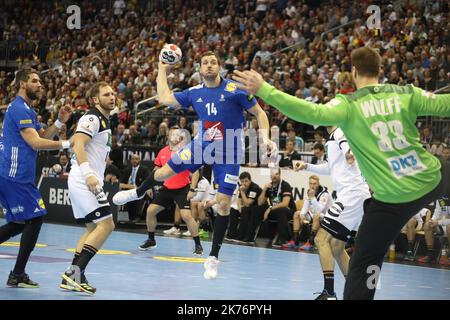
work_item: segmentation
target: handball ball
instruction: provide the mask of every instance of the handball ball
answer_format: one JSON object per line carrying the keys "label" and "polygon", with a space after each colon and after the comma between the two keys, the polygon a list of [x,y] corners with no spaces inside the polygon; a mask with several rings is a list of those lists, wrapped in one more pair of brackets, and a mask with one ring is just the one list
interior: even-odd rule
{"label": "handball ball", "polygon": [[52,166],[53,171],[57,174],[59,174],[62,170],[62,168],[60,164],[56,164]]}
{"label": "handball ball", "polygon": [[171,65],[173,65],[177,63],[181,60],[182,55],[182,51],[181,50],[177,45],[173,44],[166,44],[161,50],[159,58],[161,62]]}

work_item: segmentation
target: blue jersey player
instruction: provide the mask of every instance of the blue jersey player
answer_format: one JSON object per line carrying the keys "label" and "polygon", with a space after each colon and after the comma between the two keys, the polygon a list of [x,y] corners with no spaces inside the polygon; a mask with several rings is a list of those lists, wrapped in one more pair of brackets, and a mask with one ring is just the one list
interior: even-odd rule
{"label": "blue jersey player", "polygon": [[118,205],[141,198],[149,188],[184,170],[194,172],[205,164],[212,164],[214,179],[219,185],[216,199],[218,206],[218,214],[214,224],[214,232],[211,252],[204,265],[205,269],[204,278],[213,279],[217,277],[218,254],[228,225],[231,198],[238,182],[239,171],[244,147],[243,130],[245,122],[245,110],[256,116],[262,137],[262,142],[272,153],[276,151],[276,146],[268,138],[269,123],[267,116],[253,96],[242,90],[238,89],[235,83],[220,76],[220,61],[213,52],[205,52],[201,58],[200,73],[203,79],[202,83],[179,93],[171,93],[167,83],[167,70],[169,66],[160,62],[158,67],[157,88],[160,104],[188,108],[192,106],[199,117],[199,129],[197,135],[188,146],[178,151],[165,166],[153,172],[150,176],[139,188],[120,192],[113,197],[113,202]]}
{"label": "blue jersey player", "polygon": [[25,267],[30,255],[36,244],[42,223],[42,216],[46,214],[45,206],[40,194],[34,183],[36,162],[37,150],[52,150],[70,148],[69,140],[59,141],[50,140],[70,117],[70,108],[64,107],[59,110],[58,118],[52,126],[44,130],[38,121],[35,111],[30,107],[32,101],[39,98],[42,86],[38,74],[32,70],[21,70],[16,74],[15,85],[18,90],[18,94],[8,107],[4,119],[2,141],[3,149],[0,153],[0,203],[4,210],[7,223],[0,227],[0,244],[15,236],[22,233],[19,251],[14,269],[10,273],[7,283],[8,287],[33,288],[38,287],[37,283],[31,280],[25,272]]}

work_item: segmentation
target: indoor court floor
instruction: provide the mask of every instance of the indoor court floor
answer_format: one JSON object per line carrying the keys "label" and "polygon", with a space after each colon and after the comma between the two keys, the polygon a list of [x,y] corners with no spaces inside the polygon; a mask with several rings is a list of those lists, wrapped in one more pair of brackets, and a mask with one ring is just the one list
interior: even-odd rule
{"label": "indoor court floor", "polygon": [[[211,243],[203,241],[204,253],[203,257],[196,257],[192,255],[193,239],[160,236],[156,238],[158,247],[150,251],[140,251],[137,246],[145,240],[146,235],[115,230],[104,246],[102,253],[94,257],[87,269],[86,275],[91,285],[97,288],[97,293],[93,297],[82,293],[62,291],[59,287],[61,275],[71,262],[76,241],[83,232],[83,228],[45,223],[43,227],[36,247],[32,254],[26,270],[32,279],[41,284],[39,289],[21,289],[5,287],[9,271],[13,268],[18,248],[19,236],[0,246],[0,300],[41,299],[61,300],[98,299],[141,300],[145,299],[160,300],[302,300],[312,300],[317,296],[312,293],[323,291],[323,280],[318,255],[313,254],[229,244],[223,244],[220,255],[219,274],[217,280],[204,280],[202,262],[209,252]],[[389,263],[384,263],[381,275],[380,288],[376,294],[375,299],[450,299],[450,270]],[[335,288],[338,295],[338,299],[342,299],[344,279],[336,265],[336,281]],[[6,220],[0,219],[0,225],[4,224]]]}

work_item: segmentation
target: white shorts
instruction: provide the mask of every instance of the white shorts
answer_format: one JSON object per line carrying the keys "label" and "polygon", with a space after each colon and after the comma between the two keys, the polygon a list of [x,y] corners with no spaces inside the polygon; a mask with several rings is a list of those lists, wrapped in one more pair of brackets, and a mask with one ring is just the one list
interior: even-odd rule
{"label": "white shorts", "polygon": [[[109,207],[110,205],[107,199],[98,199],[88,188],[83,177],[78,176],[69,174],[68,183],[68,191],[71,204],[75,219],[81,222],[98,222],[107,218],[112,214],[107,214],[105,210],[100,210],[99,212],[95,212],[98,208]],[[89,221],[82,221],[92,212]]]}
{"label": "white shorts", "polygon": [[324,226],[333,236],[333,232],[329,231],[336,228],[327,228],[328,221],[331,220],[344,227],[349,231],[357,231],[362,219],[364,212],[364,202],[366,199],[370,198],[370,194],[364,193],[346,192],[348,193],[342,193],[341,192],[342,196],[338,195],[338,197],[333,204],[326,213],[322,221],[321,225]]}

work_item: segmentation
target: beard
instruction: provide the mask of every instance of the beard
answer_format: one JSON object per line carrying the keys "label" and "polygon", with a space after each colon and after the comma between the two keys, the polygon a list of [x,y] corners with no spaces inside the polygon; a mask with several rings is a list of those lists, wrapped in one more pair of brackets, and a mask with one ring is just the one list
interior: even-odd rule
{"label": "beard", "polygon": [[205,78],[203,79],[210,82],[214,81],[217,77],[219,73],[213,73],[207,72],[203,74],[202,73],[202,77]]}
{"label": "beard", "polygon": [[34,92],[31,90],[27,88],[26,89],[26,93],[27,97],[31,100],[35,100],[39,98],[38,92]]}

